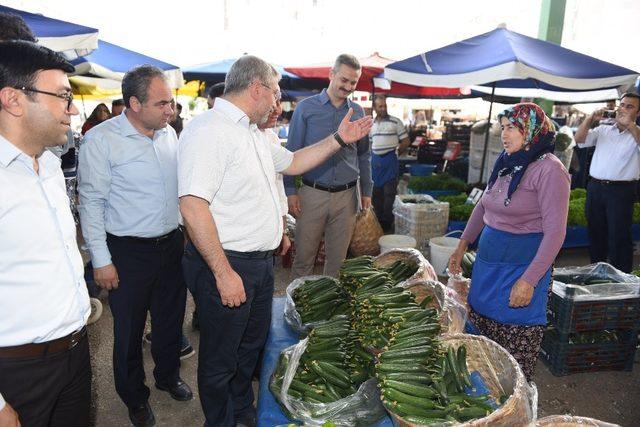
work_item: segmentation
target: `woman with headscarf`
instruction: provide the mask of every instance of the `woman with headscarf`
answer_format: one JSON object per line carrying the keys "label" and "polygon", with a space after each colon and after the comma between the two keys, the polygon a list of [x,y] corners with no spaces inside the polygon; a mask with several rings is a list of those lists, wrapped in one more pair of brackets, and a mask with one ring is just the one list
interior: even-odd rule
{"label": "woman with headscarf", "polygon": [[472,273],[472,281],[468,298],[470,322],[477,332],[495,341],[509,351],[520,364],[527,379],[531,382],[546,323],[546,312],[552,277],[552,265],[563,243],[565,235],[570,187],[570,176],[558,158],[554,156],[555,131],[552,123],[539,106],[531,103],[520,103],[502,112],[499,116],[504,150],[497,160],[483,196],[474,209],[456,250],[448,262],[451,273],[459,273],[461,260],[468,246],[479,237],[478,251]]}
{"label": "woman with headscarf", "polygon": [[87,119],[83,125],[81,131],[83,136],[88,130],[97,125],[110,118],[111,113],[105,103],[99,103],[96,107],[91,114]]}

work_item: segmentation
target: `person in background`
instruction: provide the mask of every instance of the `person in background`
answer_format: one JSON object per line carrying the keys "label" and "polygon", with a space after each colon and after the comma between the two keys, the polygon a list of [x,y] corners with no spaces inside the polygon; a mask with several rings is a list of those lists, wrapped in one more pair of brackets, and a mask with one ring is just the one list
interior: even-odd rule
{"label": "person in background", "polygon": [[474,209],[457,247],[449,261],[449,270],[456,275],[461,272],[460,264],[467,247],[479,238],[478,251],[472,272],[473,278],[468,297],[469,319],[475,331],[493,340],[506,349],[519,363],[528,381],[532,380],[546,324],[547,303],[552,281],[552,265],[563,243],[566,231],[570,184],[570,176],[558,158],[553,155],[555,144],[555,130],[550,120],[539,106],[531,103],[520,103],[503,111],[498,117],[501,125],[504,150],[497,160],[488,182],[487,189]]}
{"label": "person in background", "polygon": [[85,135],[88,130],[110,118],[111,114],[108,108],[105,103],[99,103],[95,108],[91,114],[87,119],[83,125],[81,131],[82,135]]}
{"label": "person in background", "polygon": [[[324,236],[326,258],[323,275],[336,276],[345,257],[354,231],[358,209],[368,209],[371,204],[372,187],[370,146],[368,136],[357,143],[340,149],[330,160],[307,172],[302,177],[303,187],[297,190],[294,177],[286,175],[284,180],[289,206],[289,212],[297,218],[295,243],[296,251],[292,269],[293,277],[308,276],[312,272],[321,241]],[[353,110],[353,118],[358,119],[364,117],[364,109],[348,98],[354,91],[361,74],[361,67],[357,59],[351,55],[343,54],[338,56],[330,73],[330,85],[319,94],[305,99],[297,105],[290,124],[287,147],[290,151],[300,150],[334,133],[348,111]],[[361,202],[359,207],[358,191],[362,193]]]}
{"label": "person in background", "polygon": [[219,82],[208,88],[207,93],[207,103],[209,109],[213,108],[214,103],[216,98],[222,96],[224,92],[225,86],[225,82]]}
{"label": "person in background", "polygon": [[114,117],[120,115],[125,108],[125,104],[123,99],[116,99],[112,101],[111,116],[112,117]]}
{"label": "person in background", "polygon": [[626,93],[620,99],[613,125],[600,125],[591,130],[591,126],[603,117],[604,109],[596,110],[585,119],[576,132],[575,139],[579,147],[596,147],[589,170],[590,177],[587,188],[586,212],[589,236],[589,250],[592,263],[609,261],[614,267],[628,273],[633,270],[633,246],[631,230],[634,205],[638,180],[640,176],[640,129],[635,122],[640,116],[640,95],[633,93]]}
{"label": "person in background", "polygon": [[173,113],[171,106],[172,93],[163,71],[147,64],[128,71],[122,80],[122,91],[126,106],[125,112],[96,126],[85,135],[85,142],[80,150],[78,171],[80,204],[79,208],[82,230],[92,258],[95,282],[109,292],[109,300],[114,322],[114,341],[113,362],[116,391],[128,408],[130,420],[134,426],[154,426],[155,418],[148,402],[150,391],[146,385],[142,354],[142,340],[148,311],[150,311],[153,336],[151,351],[155,363],[154,376],[156,389],[168,392],[173,399],[183,401],[192,400],[192,391],[180,377],[180,340],[186,300],[186,292],[181,263],[184,246],[184,238],[179,222],[177,183],[177,156],[178,142],[174,129],[167,125]]}
{"label": "person in background", "polygon": [[30,42],[20,41],[0,42],[0,179],[2,196],[0,222],[1,241],[0,250],[0,426],[61,426],[82,427],[90,425],[91,373],[89,346],[85,327],[90,311],[89,298],[83,275],[83,263],[76,241],[76,227],[70,210],[60,161],[46,148],[65,144],[72,116],[78,115],[66,73],[74,72],[74,67],[59,54]]}
{"label": "person in background", "polygon": [[171,121],[169,123],[170,126],[174,128],[177,136],[179,137],[183,129],[183,120],[181,116],[182,108],[183,108],[181,104],[174,101],[171,101],[175,104],[172,107],[174,111]]}
{"label": "person in background", "polygon": [[386,96],[382,95],[375,95],[373,102],[373,107],[376,114],[370,136],[372,153],[371,162],[373,185],[372,201],[376,215],[384,231],[388,232],[393,229],[394,217],[392,210],[397,190],[399,167],[398,155],[404,153],[410,144],[409,136],[401,120],[387,114]]}

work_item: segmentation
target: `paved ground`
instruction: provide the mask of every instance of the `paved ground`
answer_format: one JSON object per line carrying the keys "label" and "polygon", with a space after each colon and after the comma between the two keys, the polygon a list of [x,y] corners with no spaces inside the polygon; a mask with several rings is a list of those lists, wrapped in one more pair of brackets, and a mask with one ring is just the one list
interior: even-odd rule
{"label": "paved ground", "polygon": [[[631,427],[640,425],[640,370],[637,357],[634,372],[603,372],[554,377],[541,361],[539,362],[535,378],[539,393],[538,416],[543,416],[567,413],[595,418]],[[129,425],[126,409],[117,396],[113,384],[111,359],[112,345],[112,317],[104,298],[105,310],[100,320],[88,328],[92,354],[94,385],[95,425],[101,427],[124,426]],[[150,401],[155,413],[158,426],[201,426],[204,420],[200,408],[197,391],[196,380],[197,355],[184,361],[182,367],[182,377],[194,389],[195,399],[189,402],[176,402],[166,393],[153,388],[153,380],[151,372],[153,365],[148,347],[145,352],[145,365],[152,390]],[[559,266],[588,264],[588,257],[585,250],[570,250],[562,252],[557,262]],[[285,287],[290,281],[290,270],[278,267],[276,271],[276,296],[283,295]],[[199,338],[198,334],[185,327],[192,345],[197,349]],[[193,302],[189,298],[185,325],[190,319],[193,308]]]}

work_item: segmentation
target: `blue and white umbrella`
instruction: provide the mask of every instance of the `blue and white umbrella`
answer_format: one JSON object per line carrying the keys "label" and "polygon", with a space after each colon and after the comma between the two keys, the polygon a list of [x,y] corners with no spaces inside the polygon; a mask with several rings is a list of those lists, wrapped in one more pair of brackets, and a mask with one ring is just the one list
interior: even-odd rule
{"label": "blue and white umbrella", "polygon": [[0,5],[0,12],[15,14],[21,16],[38,39],[38,43],[55,51],[63,53],[69,59],[73,59],[79,56],[87,55],[98,47],[98,30],[94,28],[84,26],[48,17],[38,14],[26,12],[21,10],[15,9]]}
{"label": "blue and white umbrella", "polygon": [[183,76],[179,67],[116,45],[99,39],[98,45],[98,49],[86,56],[80,57],[71,62],[76,68],[76,74],[79,75],[91,76],[120,81],[126,72],[136,66],[147,64],[155,66],[163,70],[169,81],[171,88],[180,88],[183,84]]}
{"label": "blue and white umbrella", "polygon": [[495,86],[497,95],[506,94],[525,93],[529,96],[540,96],[552,100],[554,92],[564,93],[593,91],[633,86],[639,73],[562,47],[556,44],[536,39],[502,28],[498,28],[487,33],[447,46],[411,57],[388,65],[384,71],[385,78],[392,81],[420,86],[451,87]]}

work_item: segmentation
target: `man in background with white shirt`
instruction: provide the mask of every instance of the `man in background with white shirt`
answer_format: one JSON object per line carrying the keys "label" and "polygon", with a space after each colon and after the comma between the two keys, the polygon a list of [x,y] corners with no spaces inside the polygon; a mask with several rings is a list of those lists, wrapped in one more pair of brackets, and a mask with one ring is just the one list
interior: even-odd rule
{"label": "man in background with white shirt", "polygon": [[615,125],[602,125],[590,130],[593,123],[601,119],[605,109],[597,110],[585,119],[575,134],[575,139],[579,147],[587,147],[596,146],[589,172],[590,178],[587,189],[586,213],[588,224],[591,263],[608,261],[615,267],[628,273],[632,270],[633,254],[631,229],[634,204],[636,200],[636,188],[640,173],[640,128],[635,123],[640,114],[640,95],[633,93],[626,93],[621,98],[616,112]]}
{"label": "man in background with white shirt", "polygon": [[397,190],[399,167],[398,154],[402,154],[410,145],[409,137],[401,120],[388,114],[385,95],[375,95],[373,102],[373,106],[376,116],[370,134],[372,155],[371,162],[373,184],[372,201],[376,215],[382,227],[385,232],[391,231],[394,223],[394,216],[392,210]]}
{"label": "man in background with white shirt", "polygon": [[275,180],[276,172],[297,175],[317,166],[339,150],[365,136],[371,127],[371,117],[349,122],[354,110],[349,110],[334,134],[313,145],[293,153],[268,141],[256,125],[266,122],[280,97],[279,74],[273,67],[257,57],[246,55],[236,61],[227,74],[224,96],[215,100],[214,108],[198,116],[185,127],[180,140],[178,169],[180,209],[192,242],[187,245],[183,260],[186,280],[194,297],[200,323],[201,336],[199,352],[198,379],[199,392],[207,426],[254,426],[256,422],[251,378],[269,329],[274,281],[272,256],[282,237],[282,213]]}
{"label": "man in background with white shirt", "polygon": [[85,326],[90,310],[82,260],[76,244],[76,227],[70,210],[60,160],[45,148],[65,144],[72,116],[79,113],[72,102],[71,87],[65,73],[73,72],[75,68],[57,53],[29,42],[0,42],[0,201],[0,272],[0,399],[0,425],[13,427],[18,425],[85,426],[89,424],[91,377],[89,349]]}

